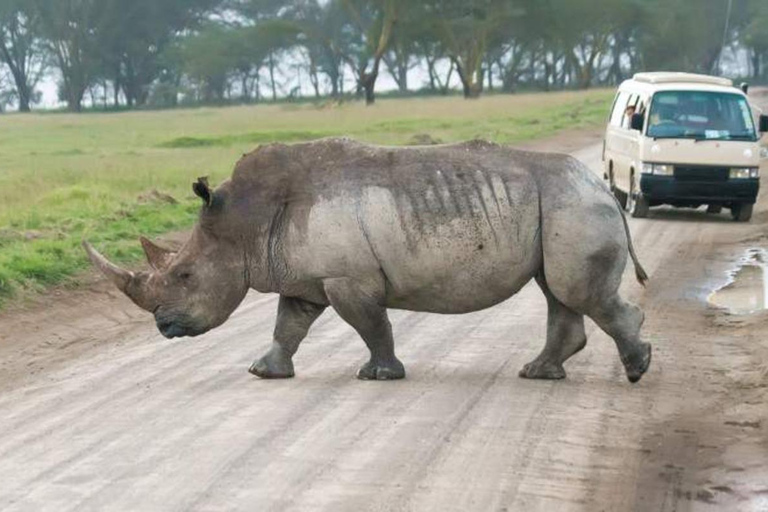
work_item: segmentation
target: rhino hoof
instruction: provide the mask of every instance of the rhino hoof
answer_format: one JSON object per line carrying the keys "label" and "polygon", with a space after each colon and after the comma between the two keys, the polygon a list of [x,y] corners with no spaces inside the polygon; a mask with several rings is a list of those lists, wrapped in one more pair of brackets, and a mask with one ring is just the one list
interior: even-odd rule
{"label": "rhino hoof", "polygon": [[563,379],[566,377],[566,373],[562,365],[535,360],[523,366],[519,373],[519,377],[530,379],[543,379],[554,380]]}
{"label": "rhino hoof", "polygon": [[628,380],[632,383],[637,383],[648,369],[650,365],[652,357],[652,349],[650,343],[641,343],[641,350],[633,357],[627,360],[623,360]]}
{"label": "rhino hoof", "polygon": [[379,363],[370,361],[361,367],[357,373],[357,378],[361,380],[392,380],[403,379],[405,376],[405,372],[403,364],[398,360],[386,363]]}
{"label": "rhino hoof", "polygon": [[264,379],[270,379],[291,378],[295,375],[292,362],[289,360],[286,362],[284,361],[279,364],[269,359],[269,354],[253,363],[249,369],[250,373]]}

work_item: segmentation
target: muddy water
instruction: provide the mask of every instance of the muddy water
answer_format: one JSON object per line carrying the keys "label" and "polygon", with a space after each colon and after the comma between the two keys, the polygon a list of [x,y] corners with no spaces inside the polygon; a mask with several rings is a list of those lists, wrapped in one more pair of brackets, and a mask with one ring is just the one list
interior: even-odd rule
{"label": "muddy water", "polygon": [[768,309],[768,251],[761,249],[750,249],[739,263],[739,267],[731,273],[730,282],[709,296],[709,302],[714,305],[725,309],[734,314],[749,314]]}

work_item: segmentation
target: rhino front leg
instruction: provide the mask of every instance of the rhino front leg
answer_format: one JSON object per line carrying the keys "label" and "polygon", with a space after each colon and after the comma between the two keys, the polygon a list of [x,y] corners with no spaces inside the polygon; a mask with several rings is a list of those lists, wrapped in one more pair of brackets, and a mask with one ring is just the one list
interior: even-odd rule
{"label": "rhino front leg", "polygon": [[542,274],[535,278],[546,297],[548,306],[547,337],[545,346],[541,353],[532,361],[524,366],[519,373],[520,377],[536,379],[564,379],[566,375],[563,364],[566,360],[584,348],[587,341],[584,325],[584,316],[572,310],[556,299],[549,289]]}
{"label": "rhino front leg", "polygon": [[280,295],[277,318],[272,347],[266,354],[251,365],[249,372],[262,378],[289,378],[295,376],[292,358],[301,342],[305,337],[311,325],[321,314],[325,310],[326,306],[314,304],[297,298],[288,297]]}
{"label": "rhino front leg", "polygon": [[364,380],[386,380],[401,379],[405,377],[404,365],[395,357],[391,326],[384,303],[384,283],[362,283],[346,278],[324,280],[324,289],[332,306],[342,318],[354,328],[364,340],[371,353],[370,360],[357,371],[357,378]]}

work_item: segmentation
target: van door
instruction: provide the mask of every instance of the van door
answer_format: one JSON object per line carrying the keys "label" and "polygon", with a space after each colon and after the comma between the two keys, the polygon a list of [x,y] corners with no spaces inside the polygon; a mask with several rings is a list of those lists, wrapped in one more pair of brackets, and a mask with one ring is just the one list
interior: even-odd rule
{"label": "van door", "polygon": [[624,117],[631,94],[627,91],[619,91],[614,103],[606,130],[605,149],[605,158],[606,172],[610,180],[613,179],[614,184],[618,184],[620,179],[619,175],[624,173],[621,169],[626,158],[623,153],[623,145],[624,131],[622,128]]}
{"label": "van door", "polygon": [[627,102],[624,109],[621,113],[620,119],[616,118],[618,125],[613,127],[613,135],[615,148],[614,179],[617,188],[628,193],[630,189],[630,176],[633,169],[638,173],[641,169],[634,169],[639,165],[638,160],[639,142],[640,132],[631,128],[631,118],[634,113],[640,113],[644,112],[646,102],[637,93],[630,93],[627,98]]}

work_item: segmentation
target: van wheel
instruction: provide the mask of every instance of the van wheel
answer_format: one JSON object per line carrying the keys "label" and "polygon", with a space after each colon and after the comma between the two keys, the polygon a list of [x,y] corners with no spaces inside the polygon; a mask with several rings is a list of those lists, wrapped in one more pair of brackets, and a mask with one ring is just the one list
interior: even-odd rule
{"label": "van wheel", "polygon": [[633,218],[646,218],[649,212],[650,206],[648,199],[644,197],[641,193],[635,191],[634,176],[632,176],[630,180],[630,191],[628,195],[626,208]]}
{"label": "van wheel", "polygon": [[625,209],[627,208],[628,196],[627,194],[619,189],[615,189],[614,191],[614,195],[618,201],[621,208]]}
{"label": "van wheel", "polygon": [[709,204],[707,208],[706,213],[711,214],[720,214],[722,211],[722,205],[713,204]]}
{"label": "van wheel", "polygon": [[612,167],[611,167],[608,175],[609,187],[614,196],[618,201],[622,209],[627,209],[627,194],[616,187]]}
{"label": "van wheel", "polygon": [[752,215],[753,209],[753,204],[748,204],[743,203],[739,204],[734,204],[731,208],[731,215],[733,219],[738,222],[746,222],[750,221]]}

